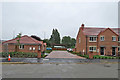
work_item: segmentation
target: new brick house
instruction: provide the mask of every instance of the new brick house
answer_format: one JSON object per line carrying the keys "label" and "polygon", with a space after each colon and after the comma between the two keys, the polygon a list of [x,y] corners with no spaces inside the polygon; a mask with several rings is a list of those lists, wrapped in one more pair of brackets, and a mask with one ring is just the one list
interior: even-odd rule
{"label": "new brick house", "polygon": [[38,53],[38,50],[42,50],[40,51],[42,52],[46,50],[45,47],[46,49],[46,43],[43,43],[43,41],[39,41],[29,36],[25,35],[21,37],[20,40],[20,45],[18,45],[18,41],[17,43],[18,38],[13,39],[3,42],[2,45],[3,52],[31,52]]}
{"label": "new brick house", "polygon": [[76,45],[75,50],[76,52],[80,52],[88,55],[88,54],[92,52],[94,56],[95,55],[106,55],[117,56],[119,54],[120,50],[120,39],[119,32],[120,28],[105,28],[89,27],[85,27],[84,24],[82,24],[77,35],[76,41]]}

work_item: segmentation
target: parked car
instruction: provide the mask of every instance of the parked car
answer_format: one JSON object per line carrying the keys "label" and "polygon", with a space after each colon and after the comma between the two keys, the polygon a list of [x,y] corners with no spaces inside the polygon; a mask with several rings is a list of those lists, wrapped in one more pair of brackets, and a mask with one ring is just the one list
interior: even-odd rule
{"label": "parked car", "polygon": [[52,50],[52,48],[46,48],[46,50]]}
{"label": "parked car", "polygon": [[67,51],[73,51],[73,49],[72,48],[68,48]]}

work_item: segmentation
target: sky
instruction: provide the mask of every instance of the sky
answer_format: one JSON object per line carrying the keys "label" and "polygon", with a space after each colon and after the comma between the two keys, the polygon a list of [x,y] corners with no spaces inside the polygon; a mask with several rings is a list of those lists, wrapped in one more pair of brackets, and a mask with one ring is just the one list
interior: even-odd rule
{"label": "sky", "polygon": [[[11,39],[14,37],[20,32],[23,34],[21,35],[34,35],[38,36],[43,39],[46,38],[48,39],[52,33],[53,28],[54,28],[58,29],[61,38],[64,36],[70,36],[74,38],[76,38],[79,28],[83,22],[84,25],[85,23],[85,27],[107,27],[105,28],[112,27],[118,27],[118,3],[116,2],[6,2],[2,3],[2,40],[6,40]],[[0,4],[1,6],[1,2]]]}

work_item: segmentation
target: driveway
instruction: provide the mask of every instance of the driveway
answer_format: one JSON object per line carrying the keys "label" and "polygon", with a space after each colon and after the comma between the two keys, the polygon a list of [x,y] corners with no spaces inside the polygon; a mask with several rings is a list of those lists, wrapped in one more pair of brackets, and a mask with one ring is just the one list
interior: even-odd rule
{"label": "driveway", "polygon": [[66,51],[53,51],[45,58],[74,58],[85,59],[85,58],[72,54]]}

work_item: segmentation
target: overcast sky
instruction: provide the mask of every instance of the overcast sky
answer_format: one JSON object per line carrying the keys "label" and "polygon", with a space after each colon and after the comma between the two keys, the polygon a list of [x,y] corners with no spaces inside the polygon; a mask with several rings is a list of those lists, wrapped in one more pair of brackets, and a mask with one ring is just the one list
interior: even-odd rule
{"label": "overcast sky", "polygon": [[118,3],[116,2],[80,2],[76,3],[64,2],[56,2],[58,3],[53,2],[49,2],[45,3],[41,2],[19,2],[9,3],[11,2],[6,3],[6,2],[2,4],[2,39],[4,40],[11,39],[15,36],[20,32],[23,34],[21,35],[36,35],[43,39],[46,38],[50,38],[51,33],[53,28],[57,28],[60,33],[60,35],[61,37],[66,36],[70,36],[74,38],[76,38],[79,28],[83,22],[85,25],[85,27],[118,27]]}

